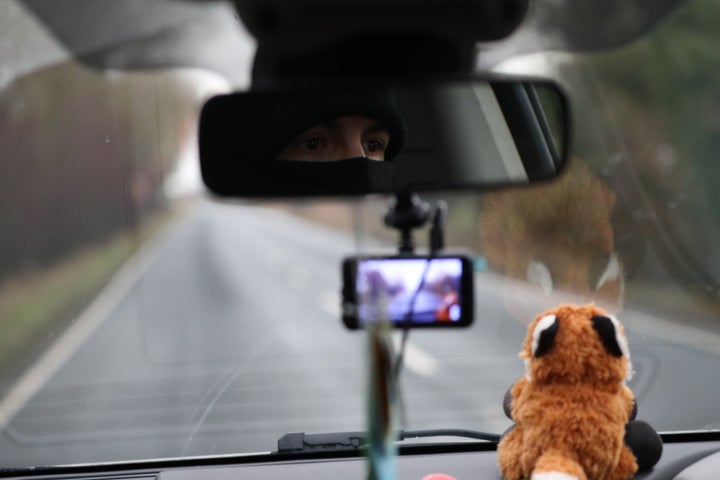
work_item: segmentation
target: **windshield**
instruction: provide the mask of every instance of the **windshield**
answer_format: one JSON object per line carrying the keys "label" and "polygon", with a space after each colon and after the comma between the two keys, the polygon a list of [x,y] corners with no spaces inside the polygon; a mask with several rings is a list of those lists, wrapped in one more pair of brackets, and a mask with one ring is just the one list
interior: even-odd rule
{"label": "windshield", "polygon": [[[290,432],[319,433],[365,431],[365,337],[342,326],[340,307],[341,265],[345,256],[395,252],[398,234],[382,225],[389,199],[222,203],[206,194],[199,179],[196,134],[199,107],[208,96],[243,86],[206,71],[178,68],[137,72],[99,71],[51,52],[41,66],[6,61],[15,46],[45,45],[52,37],[40,28],[33,43],[2,23],[24,9],[19,2],[3,2],[0,15],[0,46],[0,91],[0,467],[24,467],[277,451],[279,438]],[[402,376],[402,428],[407,430],[462,429],[501,434],[511,423],[501,408],[505,392],[524,371],[518,356],[528,323],[540,312],[561,303],[593,301],[617,315],[626,327],[635,373],[630,385],[639,403],[639,416],[660,431],[720,429],[715,377],[720,357],[720,167],[716,159],[720,146],[720,29],[720,5],[694,0],[672,14],[646,36],[624,47],[590,54],[537,53],[498,67],[553,76],[565,87],[573,107],[572,163],[559,180],[525,188],[478,193],[426,195],[449,202],[446,244],[472,253],[475,272],[475,319],[470,329],[413,331],[406,346]],[[427,231],[416,238],[424,246]]]}

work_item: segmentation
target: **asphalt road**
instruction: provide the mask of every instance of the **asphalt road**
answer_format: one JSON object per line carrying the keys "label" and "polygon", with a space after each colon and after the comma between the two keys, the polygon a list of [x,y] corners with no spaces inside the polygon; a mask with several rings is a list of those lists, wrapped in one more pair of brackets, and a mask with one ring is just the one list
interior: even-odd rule
{"label": "asphalt road", "polygon": [[[268,208],[230,206],[201,202],[137,257],[56,346],[52,355],[39,363],[4,402],[4,428],[0,437],[0,466],[72,463],[272,451],[283,433],[304,431],[310,433],[364,430],[365,334],[345,330],[339,318],[340,260],[358,249],[354,238]],[[525,327],[504,314],[501,280],[489,274],[476,275],[477,316],[471,329],[411,333],[402,381],[405,429],[460,428],[502,432],[510,423],[502,413],[502,398],[507,388],[524,370],[517,356]],[[716,337],[630,309],[622,317],[627,329],[636,373],[631,385],[640,402],[640,415],[663,431],[718,426],[720,389],[716,376],[720,347]],[[514,300],[538,311],[566,299],[549,299],[533,291]]]}

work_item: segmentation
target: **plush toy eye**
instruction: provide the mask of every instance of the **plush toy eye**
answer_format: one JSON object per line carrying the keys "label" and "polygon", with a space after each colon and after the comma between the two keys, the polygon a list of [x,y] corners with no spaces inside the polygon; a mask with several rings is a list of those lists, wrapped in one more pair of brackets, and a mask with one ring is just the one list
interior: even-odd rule
{"label": "plush toy eye", "polygon": [[559,323],[556,316],[551,314],[543,317],[538,322],[533,333],[532,352],[534,357],[540,357],[548,353],[553,346],[554,340],[559,328]]}
{"label": "plush toy eye", "polygon": [[612,355],[616,357],[620,357],[624,355],[629,358],[629,352],[626,340],[620,332],[618,320],[611,316],[597,315],[592,317],[593,327],[597,331],[606,350]]}

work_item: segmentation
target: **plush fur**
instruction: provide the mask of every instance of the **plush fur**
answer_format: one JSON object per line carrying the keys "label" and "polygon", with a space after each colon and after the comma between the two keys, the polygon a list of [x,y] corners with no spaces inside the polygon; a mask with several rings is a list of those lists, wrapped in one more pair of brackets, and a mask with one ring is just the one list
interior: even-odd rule
{"label": "plush fur", "polygon": [[[479,226],[479,235],[483,254],[494,271],[502,272],[508,279],[517,279],[536,284],[548,293],[552,291],[569,292],[616,311],[622,307],[624,286],[622,261],[615,251],[613,227],[610,220],[616,203],[616,197],[610,188],[580,161],[571,161],[561,176],[555,181],[530,185],[515,189],[501,189],[482,194],[482,215]],[[508,282],[504,287],[510,300],[505,308],[526,326],[537,311],[527,312],[512,300],[516,296],[512,290],[512,282]],[[537,269],[547,272],[547,281],[543,282],[537,275]]]}
{"label": "plush fur", "polygon": [[[636,457],[625,441],[626,426],[633,419],[635,408],[634,396],[625,383],[633,371],[622,325],[607,312],[592,305],[580,306],[564,305],[540,314],[529,326],[520,357],[526,360],[526,375],[515,383],[510,392],[508,412],[516,425],[503,436],[498,446],[498,459],[501,472],[505,480],[534,479],[556,479],[619,480],[632,478],[638,469]],[[659,439],[652,438],[656,449]]]}

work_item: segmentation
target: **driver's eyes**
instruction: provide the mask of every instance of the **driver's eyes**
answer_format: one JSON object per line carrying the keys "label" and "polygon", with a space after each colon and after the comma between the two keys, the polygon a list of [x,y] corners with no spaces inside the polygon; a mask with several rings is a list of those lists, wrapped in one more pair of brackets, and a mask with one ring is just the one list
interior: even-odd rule
{"label": "driver's eyes", "polygon": [[310,152],[317,152],[328,146],[328,139],[322,135],[314,134],[310,134],[308,135],[302,135],[290,142],[286,150],[294,154],[302,154]]}
{"label": "driver's eyes", "polygon": [[380,151],[384,151],[385,147],[384,143],[382,141],[376,140],[371,140],[366,143],[366,149],[369,151],[374,153]]}
{"label": "driver's eyes", "polygon": [[317,150],[320,148],[321,144],[321,140],[318,138],[311,138],[307,139],[304,139],[301,143],[302,147],[303,147],[308,150],[313,151]]}
{"label": "driver's eyes", "polygon": [[388,140],[382,136],[370,138],[363,142],[363,147],[367,153],[371,153],[380,154],[384,153],[387,148]]}

